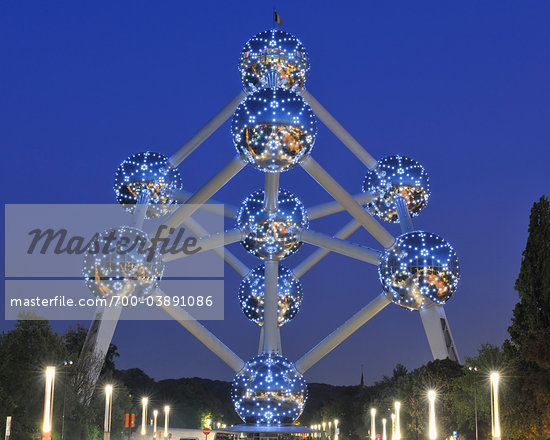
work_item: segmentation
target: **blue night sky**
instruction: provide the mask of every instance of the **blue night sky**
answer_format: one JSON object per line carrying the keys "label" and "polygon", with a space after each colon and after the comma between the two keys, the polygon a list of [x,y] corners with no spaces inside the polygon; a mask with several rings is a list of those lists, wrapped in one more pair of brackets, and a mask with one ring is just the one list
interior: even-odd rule
{"label": "blue night sky", "polygon": [[[423,163],[431,177],[432,195],[426,210],[415,220],[415,227],[443,236],[453,244],[462,262],[462,278],[457,292],[445,308],[461,356],[474,355],[482,342],[503,343],[517,295],[513,289],[527,235],[528,215],[533,202],[550,192],[550,26],[550,2],[496,1],[460,2],[363,2],[275,1],[284,29],[297,35],[309,50],[312,66],[306,87],[376,159],[399,152]],[[146,1],[96,2],[33,2],[6,0],[0,3],[0,133],[3,203],[114,203],[112,182],[116,166],[129,154],[149,149],[170,155],[236,94],[241,86],[236,66],[240,50],[249,37],[271,26],[272,3],[253,1],[225,2]],[[308,381],[356,385],[363,363],[368,383],[390,374],[397,362],[414,369],[432,358],[419,315],[391,305],[305,374]],[[381,291],[375,266],[331,254],[303,277],[304,305],[297,317],[282,329],[283,353],[294,361]],[[230,380],[234,373],[175,322],[124,322],[119,323],[113,342],[119,347],[118,368],[138,367],[157,379],[190,376]],[[237,301],[238,275],[226,266],[225,320],[205,323],[245,360],[257,352],[259,329],[245,318]],[[180,166],[185,188],[193,192],[235,155],[227,123]],[[324,126],[320,127],[312,154],[350,193],[359,193],[366,169]],[[291,190],[310,207],[330,198],[302,169],[296,169],[281,175],[281,187]],[[249,166],[214,197],[235,205],[263,184],[263,175]],[[350,220],[346,213],[310,223],[312,229],[332,234]],[[366,232],[357,232],[352,241],[382,249]],[[306,245],[285,263],[290,268],[314,250]],[[230,246],[250,267],[260,264],[237,244]],[[72,322],[53,322],[56,331],[64,331]],[[1,321],[0,329],[13,328],[13,322]],[[398,225],[386,225],[393,234],[399,234]]]}

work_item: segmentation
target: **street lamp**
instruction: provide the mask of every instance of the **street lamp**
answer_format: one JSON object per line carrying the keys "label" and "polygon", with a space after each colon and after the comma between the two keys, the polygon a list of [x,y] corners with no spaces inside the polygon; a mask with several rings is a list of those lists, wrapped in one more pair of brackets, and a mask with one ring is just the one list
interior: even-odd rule
{"label": "street lamp", "polygon": [[376,438],[376,429],[375,422],[376,414],[376,410],[375,408],[371,408],[370,412],[371,414],[371,440],[375,440]]}
{"label": "street lamp", "polygon": [[44,404],[44,412],[43,429],[42,440],[51,440],[52,423],[53,401],[54,392],[55,372],[55,367],[46,367],[45,397]]}
{"label": "street lamp", "polygon": [[338,424],[340,420],[336,419],[334,421],[334,440],[338,440],[339,432]]}
{"label": "street lamp", "polygon": [[391,416],[392,425],[391,430],[391,440],[396,440],[395,433],[395,422],[396,418],[395,413],[392,413]]}
{"label": "street lamp", "polygon": [[157,426],[158,410],[155,409],[153,412],[153,424],[154,422],[153,431],[153,438],[156,438],[157,436]]}
{"label": "street lamp", "polygon": [[328,424],[328,437],[331,438],[331,429],[332,421],[329,421]]}
{"label": "street lamp", "polygon": [[492,432],[492,436],[493,440],[500,440],[501,436],[500,427],[498,390],[499,382],[500,377],[498,372],[492,372],[490,376],[491,392],[491,404]]}
{"label": "street lamp", "polygon": [[435,414],[435,399],[436,395],[435,391],[431,390],[428,392],[429,406],[429,440],[435,440],[437,437],[436,427]]}
{"label": "street lamp", "polygon": [[74,361],[70,360],[65,360],[67,361],[63,361],[64,369],[64,376],[65,380],[64,389],[63,400],[62,421],[61,436],[61,440],[64,440],[64,428],[65,416],[66,394],[66,390],[68,382],[67,377],[67,367],[72,365]]}
{"label": "street lamp", "polygon": [[386,418],[384,418],[382,419],[383,431],[382,436],[382,440],[387,440],[386,431]]}
{"label": "street lamp", "polygon": [[401,405],[399,401],[394,402],[395,412],[395,440],[399,440],[401,439],[400,430],[400,409]]}
{"label": "street lamp", "polygon": [[164,408],[165,418],[164,437],[165,438],[169,437],[168,436],[169,417],[169,414],[170,408],[167,404]]}
{"label": "street lamp", "polygon": [[476,381],[477,371],[480,369],[476,366],[468,366],[469,370],[473,372],[474,392],[474,403],[475,425],[475,439],[478,440],[478,423],[477,402],[477,388]]}
{"label": "street lamp", "polygon": [[148,399],[149,398],[146,397],[142,398],[142,423],[140,435],[144,436],[146,435],[146,429],[147,413]]}
{"label": "street lamp", "polygon": [[112,395],[113,389],[112,385],[106,385],[105,390],[105,404],[104,427],[104,440],[110,440],[111,419],[112,405]]}

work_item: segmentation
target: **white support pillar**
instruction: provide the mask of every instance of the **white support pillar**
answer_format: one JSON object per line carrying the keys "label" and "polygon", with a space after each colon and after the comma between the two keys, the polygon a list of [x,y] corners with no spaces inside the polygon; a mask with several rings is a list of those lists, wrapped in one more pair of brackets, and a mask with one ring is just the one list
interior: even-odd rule
{"label": "white support pillar", "polygon": [[134,210],[133,217],[133,221],[132,223],[135,228],[142,229],[143,225],[146,215],[150,198],[147,191],[143,191],[139,196]]}
{"label": "white support pillar", "polygon": [[[197,240],[195,249],[201,249],[193,254],[216,249],[239,241],[242,239],[242,232],[238,229],[234,229],[227,231],[204,236]],[[164,254],[163,259],[166,262],[173,261],[188,256],[188,254],[182,252],[175,254],[170,253]]]}
{"label": "white support pillar", "polygon": [[247,96],[247,92],[243,90],[234,98],[203,127],[172,156],[169,161],[173,166],[177,166],[199,146],[227,120],[232,116],[238,106]]}
{"label": "white support pillar", "polygon": [[[178,306],[165,306],[163,302],[162,307],[166,312],[186,329],[210,350],[222,360],[231,368],[237,372],[243,368],[244,362],[212,333],[185,310]],[[156,289],[149,295],[156,296],[166,296],[160,289]]]}
{"label": "white support pillar", "polygon": [[372,169],[376,167],[377,163],[376,161],[351,135],[305,88],[300,91],[301,95],[310,106],[314,113],[323,123],[367,168]]}
{"label": "white support pillar", "polygon": [[165,221],[164,226],[171,228],[176,228],[180,225],[208,200],[241,170],[246,166],[246,163],[237,155],[208,182],[205,184],[196,192]]}
{"label": "white support pillar", "polygon": [[[251,270],[243,263],[232,253],[228,250],[224,248],[216,248],[212,250],[240,275],[244,278]],[[199,237],[207,235],[208,233],[197,221],[192,218],[189,218],[184,221],[184,226],[190,230],[194,235]]]}
{"label": "white support pillar", "polygon": [[[236,219],[238,214],[238,208],[234,206],[211,199],[203,205],[200,209],[232,219]],[[193,194],[188,191],[180,189],[172,192],[172,196],[177,202],[185,203]]]}
{"label": "white support pillar", "polygon": [[[313,253],[299,264],[293,271],[294,275],[298,278],[302,277],[304,274],[327,255],[331,252],[328,249],[320,248]],[[354,219],[343,228],[335,234],[335,238],[344,239],[350,236],[354,232],[361,226],[359,222]]]}
{"label": "white support pillar", "polygon": [[123,308],[120,305],[111,307],[98,307],[95,313],[94,317],[87,334],[77,365],[77,372],[79,382],[83,384],[79,398],[81,403],[88,405],[90,402],[106,356],[117,324]]}
{"label": "white support pillar", "polygon": [[267,212],[275,212],[278,208],[278,201],[279,179],[279,173],[275,173],[265,172],[265,179],[264,206]]}
{"label": "white support pillar", "polygon": [[307,229],[301,232],[300,236],[300,240],[307,243],[318,246],[337,253],[362,261],[372,264],[378,265],[379,258],[382,253],[378,251],[365,246],[349,242]]}
{"label": "white support pillar", "polygon": [[413,224],[405,199],[401,196],[395,196],[393,199],[396,209],[402,233],[410,232],[414,230]]}
{"label": "white support pillar", "polygon": [[267,354],[272,353],[277,353],[279,344],[278,309],[278,268],[279,262],[276,260],[265,260],[265,267],[264,302],[263,338],[264,336],[263,352]]}
{"label": "white support pillar", "polygon": [[425,307],[419,311],[422,322],[430,347],[434,359],[444,359],[448,358],[454,361],[462,363],[458,355],[443,306],[435,304]]}
{"label": "white support pillar", "polygon": [[337,201],[357,220],[358,220],[365,229],[378,241],[386,248],[390,248],[395,242],[395,238],[381,225],[336,182],[310,155],[301,164],[304,169]]}
{"label": "white support pillar", "polygon": [[[309,220],[313,220],[344,211],[345,209],[341,204],[336,201],[330,202],[314,206],[307,209],[308,216]],[[360,193],[352,196],[355,201],[361,205],[364,205],[370,202],[374,199],[374,195],[370,193]]]}
{"label": "white support pillar", "polygon": [[383,292],[344,323],[298,360],[295,365],[297,370],[302,374],[310,368],[327,354],[335,348],[378,313],[386,307],[390,302]]}

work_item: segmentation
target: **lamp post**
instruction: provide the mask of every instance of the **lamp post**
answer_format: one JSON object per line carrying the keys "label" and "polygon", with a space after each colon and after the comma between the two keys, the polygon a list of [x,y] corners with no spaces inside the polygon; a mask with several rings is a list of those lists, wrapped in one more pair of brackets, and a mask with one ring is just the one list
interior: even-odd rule
{"label": "lamp post", "polygon": [[146,397],[142,398],[142,423],[140,435],[144,436],[146,435],[147,411],[148,403],[148,399],[149,398]]}
{"label": "lamp post", "polygon": [[391,416],[391,420],[392,424],[391,429],[391,440],[396,440],[395,435],[395,420],[396,418],[395,413],[392,413]]}
{"label": "lamp post", "polygon": [[338,424],[340,420],[336,419],[334,421],[334,440],[338,440],[339,432]]}
{"label": "lamp post", "polygon": [[498,372],[492,372],[490,376],[491,394],[492,436],[493,440],[500,440],[501,438],[500,426],[499,407],[498,390],[500,377]]}
{"label": "lamp post", "polygon": [[112,395],[113,389],[112,385],[106,385],[105,390],[105,404],[104,427],[104,440],[110,440],[111,419],[112,407]]}
{"label": "lamp post", "polygon": [[436,440],[437,436],[436,428],[435,413],[435,398],[436,396],[435,391],[431,390],[428,392],[429,406],[429,440]]}
{"label": "lamp post", "polygon": [[164,408],[165,419],[164,434],[164,438],[167,438],[168,436],[169,417],[169,414],[170,408],[167,404]]}
{"label": "lamp post", "polygon": [[328,435],[329,439],[332,438],[331,435],[331,429],[332,421],[329,421],[328,424]]}
{"label": "lamp post", "polygon": [[383,430],[382,433],[382,440],[387,440],[386,431],[386,418],[383,418],[382,421]]}
{"label": "lamp post", "polygon": [[157,436],[157,426],[158,410],[155,409],[153,412],[153,424],[154,422],[153,431],[153,438],[156,438]]}
{"label": "lamp post", "polygon": [[401,439],[400,430],[400,409],[401,405],[399,401],[394,402],[395,412],[395,440],[399,440]]}
{"label": "lamp post", "polygon": [[62,420],[61,436],[61,440],[64,440],[64,431],[65,417],[66,395],[66,390],[68,382],[67,377],[67,367],[72,365],[74,361],[70,360],[65,360],[67,361],[63,361],[64,369],[64,376],[65,380],[63,398]]}
{"label": "lamp post", "polygon": [[54,393],[55,371],[55,367],[46,367],[45,397],[44,402],[44,410],[43,429],[42,440],[51,440],[52,424],[53,400]]}
{"label": "lamp post", "polygon": [[371,408],[370,412],[371,414],[371,440],[375,440],[376,438],[376,424],[375,420],[376,416],[376,410],[375,408]]}
{"label": "lamp post", "polygon": [[478,423],[477,402],[477,386],[476,381],[477,371],[480,369],[476,366],[468,366],[469,370],[472,371],[473,375],[474,389],[474,404],[475,426],[475,439],[478,440]]}

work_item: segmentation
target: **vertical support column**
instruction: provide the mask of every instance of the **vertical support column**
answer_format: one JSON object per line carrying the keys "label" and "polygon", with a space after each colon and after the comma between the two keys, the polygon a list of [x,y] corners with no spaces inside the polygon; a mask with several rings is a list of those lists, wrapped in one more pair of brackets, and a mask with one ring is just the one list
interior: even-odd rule
{"label": "vertical support column", "polygon": [[414,230],[414,228],[410,214],[405,199],[401,196],[394,196],[393,200],[396,207],[396,209],[399,220],[402,233],[410,232]]}
{"label": "vertical support column", "polygon": [[430,347],[434,359],[444,359],[448,358],[459,363],[461,362],[457,352],[447,319],[443,306],[437,304],[433,304],[420,310],[420,315],[423,325]]}
{"label": "vertical support column", "polygon": [[278,306],[277,302],[278,272],[278,266],[279,262],[276,260],[265,260],[265,281],[264,304],[264,321],[263,325],[264,329],[264,337],[263,352],[267,354],[278,352],[279,339],[278,332]]}
{"label": "vertical support column", "polygon": [[278,207],[279,174],[280,173],[275,173],[265,172],[265,191],[264,206],[267,212],[271,213],[276,211]]}

